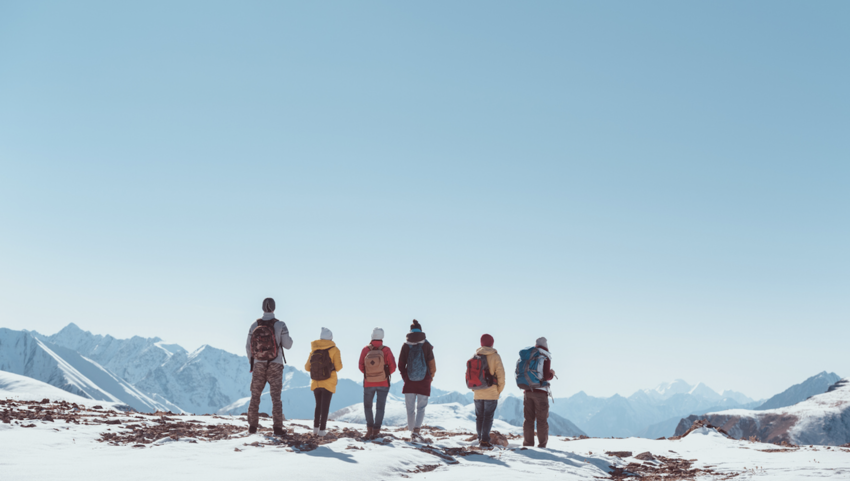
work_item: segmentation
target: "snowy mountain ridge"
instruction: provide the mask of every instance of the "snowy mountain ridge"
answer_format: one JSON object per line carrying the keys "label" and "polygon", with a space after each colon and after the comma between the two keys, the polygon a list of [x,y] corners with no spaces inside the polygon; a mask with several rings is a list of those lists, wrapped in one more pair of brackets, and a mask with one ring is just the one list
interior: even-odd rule
{"label": "snowy mountain ridge", "polygon": [[827,392],[815,395],[805,400],[790,406],[764,410],[753,410],[735,409],[709,413],[701,416],[692,416],[682,419],[676,430],[677,435],[683,433],[698,419],[702,419],[725,430],[735,439],[748,439],[752,437],[763,442],[779,443],[784,441],[794,444],[817,445],[842,445],[850,442],[850,378],[844,378],[829,387]]}

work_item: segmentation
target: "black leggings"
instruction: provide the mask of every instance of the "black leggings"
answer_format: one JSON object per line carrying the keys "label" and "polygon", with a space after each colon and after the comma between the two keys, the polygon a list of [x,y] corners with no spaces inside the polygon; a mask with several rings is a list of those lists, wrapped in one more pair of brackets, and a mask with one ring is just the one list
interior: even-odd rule
{"label": "black leggings", "polygon": [[326,430],[326,425],[328,417],[331,400],[333,393],[323,388],[318,388],[313,391],[316,403],[313,425],[321,430]]}

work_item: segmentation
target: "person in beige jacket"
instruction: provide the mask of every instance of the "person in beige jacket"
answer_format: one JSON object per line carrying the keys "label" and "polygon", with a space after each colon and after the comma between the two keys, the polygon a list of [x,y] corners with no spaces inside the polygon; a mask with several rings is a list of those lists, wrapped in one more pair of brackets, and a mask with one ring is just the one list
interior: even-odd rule
{"label": "person in beige jacket", "polygon": [[476,425],[480,446],[487,448],[492,447],[490,440],[490,432],[499,398],[506,385],[505,372],[501,358],[496,349],[493,348],[494,339],[490,334],[485,334],[480,339],[481,347],[477,349],[476,355],[486,357],[489,370],[493,382],[491,386],[485,389],[479,389],[474,392],[474,400],[476,416]]}

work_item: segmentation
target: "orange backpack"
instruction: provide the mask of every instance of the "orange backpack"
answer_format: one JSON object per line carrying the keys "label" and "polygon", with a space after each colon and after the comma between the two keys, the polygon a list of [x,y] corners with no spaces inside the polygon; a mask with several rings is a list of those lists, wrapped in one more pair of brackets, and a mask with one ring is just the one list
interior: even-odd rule
{"label": "orange backpack", "polygon": [[371,344],[367,347],[371,348],[364,358],[365,374],[365,381],[370,383],[377,382],[383,382],[387,380],[387,374],[385,368],[386,364],[383,347],[376,347]]}

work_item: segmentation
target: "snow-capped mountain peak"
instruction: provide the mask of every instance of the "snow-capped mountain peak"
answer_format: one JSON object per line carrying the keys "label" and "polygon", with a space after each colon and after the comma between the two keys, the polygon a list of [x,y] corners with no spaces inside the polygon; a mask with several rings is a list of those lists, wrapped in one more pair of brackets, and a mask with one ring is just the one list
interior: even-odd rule
{"label": "snow-capped mountain peak", "polygon": [[702,382],[698,382],[695,386],[692,387],[688,394],[705,399],[710,400],[717,400],[722,399],[722,396]]}
{"label": "snow-capped mountain peak", "polygon": [[644,392],[653,398],[657,398],[666,399],[676,394],[687,394],[694,387],[681,379],[677,379],[672,382],[664,382],[660,384],[653,389],[645,389]]}

